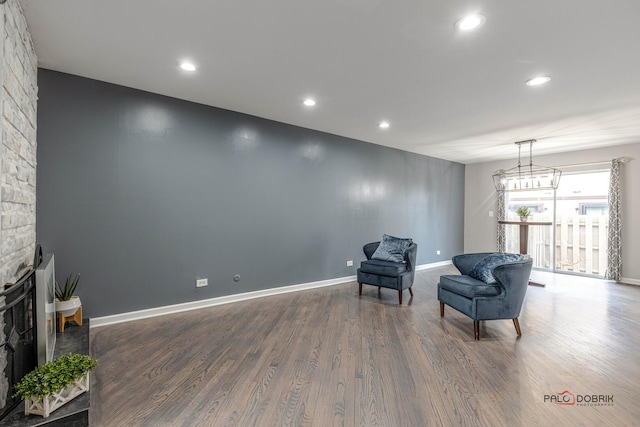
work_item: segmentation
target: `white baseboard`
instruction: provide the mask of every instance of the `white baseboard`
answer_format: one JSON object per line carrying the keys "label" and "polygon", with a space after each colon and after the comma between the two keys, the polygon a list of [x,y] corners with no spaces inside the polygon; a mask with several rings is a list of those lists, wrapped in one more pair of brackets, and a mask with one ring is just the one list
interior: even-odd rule
{"label": "white baseboard", "polygon": [[445,261],[437,262],[428,264],[420,265],[416,267],[416,271],[419,271],[434,268],[440,267],[448,265],[452,265],[452,261],[451,260],[447,260]]}
{"label": "white baseboard", "polygon": [[[268,296],[317,288],[336,285],[356,281],[356,276],[347,276],[338,278],[281,287],[224,296],[201,300],[129,312],[106,316],[96,317],[90,319],[90,328],[94,328],[170,314],[193,310]],[[440,262],[416,266],[416,271],[429,269],[451,264],[451,261]]]}
{"label": "white baseboard", "polygon": [[640,280],[636,279],[626,278],[620,278],[621,279],[617,282],[619,283],[628,284],[639,286],[640,286]]}

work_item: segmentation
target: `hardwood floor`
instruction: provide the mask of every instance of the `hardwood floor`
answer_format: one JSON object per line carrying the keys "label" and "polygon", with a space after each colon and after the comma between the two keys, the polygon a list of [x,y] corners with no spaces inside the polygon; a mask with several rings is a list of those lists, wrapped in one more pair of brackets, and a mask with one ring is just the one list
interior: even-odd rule
{"label": "hardwood floor", "polygon": [[[451,266],[418,272],[413,297],[400,306],[395,291],[366,286],[359,298],[357,282],[284,295],[280,295],[99,328],[91,330],[92,355],[100,360],[92,384],[91,426],[542,426],[638,426],[640,386],[640,287],[621,285],[589,278],[533,272],[534,280],[548,284],[545,288],[530,286],[520,318],[522,337],[518,338],[512,320],[482,322],[479,341],[474,341],[472,320],[448,307],[441,319],[435,290],[439,275],[457,271]],[[555,395],[566,390],[576,395],[613,395],[613,405],[585,406],[563,406],[545,401],[545,395]]]}

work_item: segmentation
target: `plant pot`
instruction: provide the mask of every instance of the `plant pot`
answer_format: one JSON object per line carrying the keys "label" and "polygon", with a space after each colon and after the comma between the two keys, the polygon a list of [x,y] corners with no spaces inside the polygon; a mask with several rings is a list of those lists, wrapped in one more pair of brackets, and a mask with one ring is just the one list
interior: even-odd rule
{"label": "plant pot", "polygon": [[36,400],[29,398],[25,400],[25,415],[33,414],[42,416],[46,418],[54,411],[79,395],[89,390],[90,385],[89,372],[87,372],[84,376],[76,380],[75,384],[70,384],[64,389],[46,395]]}
{"label": "plant pot", "polygon": [[78,309],[82,304],[80,298],[77,296],[72,296],[70,300],[64,301],[60,301],[56,298],[55,307],[56,311],[62,313],[66,317],[73,316]]}
{"label": "plant pot", "polygon": [[521,222],[526,222],[528,218],[528,217],[525,216],[521,216],[520,219]]}

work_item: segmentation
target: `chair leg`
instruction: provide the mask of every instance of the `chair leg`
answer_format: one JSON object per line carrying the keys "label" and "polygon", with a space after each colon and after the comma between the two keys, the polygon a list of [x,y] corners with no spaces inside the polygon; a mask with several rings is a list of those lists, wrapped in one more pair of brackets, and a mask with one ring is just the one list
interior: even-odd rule
{"label": "chair leg", "polygon": [[400,290],[398,292],[399,302],[400,306],[402,303],[402,290]]}
{"label": "chair leg", "polygon": [[359,283],[359,295],[362,295],[362,283]]}
{"label": "chair leg", "polygon": [[478,320],[474,320],[474,338],[475,340],[479,340],[480,339],[479,336],[480,325]]}
{"label": "chair leg", "polygon": [[444,317],[444,313],[445,305],[443,302],[440,302],[440,316],[443,317]]}
{"label": "chair leg", "polygon": [[513,321],[518,337],[522,335],[521,330],[519,323],[519,322],[518,318],[514,318]]}
{"label": "chair leg", "polygon": [[412,288],[411,287],[409,288],[408,289],[412,298],[414,295]]}

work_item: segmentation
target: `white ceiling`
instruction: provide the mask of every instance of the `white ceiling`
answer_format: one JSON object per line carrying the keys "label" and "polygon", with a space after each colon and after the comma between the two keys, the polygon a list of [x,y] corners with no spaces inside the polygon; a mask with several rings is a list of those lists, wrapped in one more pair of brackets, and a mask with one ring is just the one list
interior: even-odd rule
{"label": "white ceiling", "polygon": [[[517,157],[515,141],[535,138],[534,155],[640,142],[640,0],[493,0],[464,1],[460,0],[209,0],[21,0],[41,67],[78,75],[436,157],[466,163]],[[485,24],[473,33],[459,33],[454,28],[455,20],[473,11],[487,16]],[[525,87],[524,80],[542,74],[553,76],[549,85]],[[191,59],[199,68],[192,74],[178,68],[182,59]],[[305,108],[300,102],[309,95],[318,99],[315,108]],[[392,126],[384,131],[376,126],[382,120],[388,120]]]}

